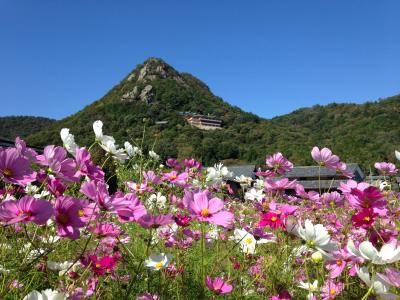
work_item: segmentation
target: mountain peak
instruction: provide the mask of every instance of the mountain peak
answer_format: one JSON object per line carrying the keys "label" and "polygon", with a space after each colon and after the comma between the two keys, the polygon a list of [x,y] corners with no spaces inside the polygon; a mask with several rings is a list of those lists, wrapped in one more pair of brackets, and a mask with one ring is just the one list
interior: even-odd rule
{"label": "mountain peak", "polygon": [[127,102],[131,102],[135,100],[140,100],[149,103],[153,101],[154,95],[154,87],[151,82],[160,79],[168,79],[173,80],[186,87],[187,85],[183,76],[171,66],[161,59],[157,58],[151,57],[142,64],[137,66],[129,75],[126,80],[128,89],[122,96],[121,101]]}

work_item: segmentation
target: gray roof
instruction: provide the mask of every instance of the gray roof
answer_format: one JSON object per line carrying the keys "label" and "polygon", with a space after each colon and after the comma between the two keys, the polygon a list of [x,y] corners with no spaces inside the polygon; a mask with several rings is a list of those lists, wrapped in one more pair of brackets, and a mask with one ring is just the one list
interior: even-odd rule
{"label": "gray roof", "polygon": [[[325,167],[318,168],[320,167],[317,166],[296,166],[289,172],[285,174],[285,177],[293,179],[296,178],[304,178],[311,177],[309,178],[328,177],[340,177],[340,174],[339,174],[334,170],[329,169]],[[347,170],[353,174],[358,173],[358,175],[362,178],[364,178],[364,175],[358,164],[354,163],[350,163],[348,164],[347,165]]]}
{"label": "gray roof", "polygon": [[225,166],[227,167],[229,171],[233,173],[233,175],[229,177],[226,177],[226,179],[230,179],[232,180],[236,179],[234,178],[243,175],[250,178],[255,179],[256,177],[254,172],[255,168],[255,165],[233,165],[229,166]]}
{"label": "gray roof", "polygon": [[307,190],[307,189],[318,190],[320,187],[322,190],[333,189],[337,189],[340,185],[340,183],[346,181],[344,180],[320,180],[320,182],[317,180],[300,180],[296,182],[300,184]]}

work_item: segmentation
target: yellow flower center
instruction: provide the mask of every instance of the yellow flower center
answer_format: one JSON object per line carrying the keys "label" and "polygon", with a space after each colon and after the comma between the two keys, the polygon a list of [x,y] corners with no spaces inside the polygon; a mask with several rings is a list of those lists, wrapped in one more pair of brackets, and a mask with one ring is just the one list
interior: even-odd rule
{"label": "yellow flower center", "polygon": [[200,214],[201,214],[202,217],[206,217],[210,215],[208,208],[203,208],[205,209],[202,209]]}
{"label": "yellow flower center", "polygon": [[163,266],[164,265],[160,262],[157,262],[155,265],[155,266],[157,269],[161,269]]}
{"label": "yellow flower center", "polygon": [[95,266],[96,268],[100,268],[101,266],[101,264],[100,263],[96,263]]}
{"label": "yellow flower center", "polygon": [[173,175],[169,178],[174,179],[178,178],[177,177],[176,175]]}
{"label": "yellow flower center", "polygon": [[368,216],[367,216],[363,218],[365,221],[370,221],[370,217]]}
{"label": "yellow flower center", "polygon": [[270,219],[274,222],[277,221],[277,217],[275,216],[274,216]]}
{"label": "yellow flower center", "polygon": [[336,263],[338,266],[341,266],[343,262],[341,261],[343,260],[337,260]]}
{"label": "yellow flower center", "polygon": [[11,169],[7,168],[3,170],[3,173],[5,177],[11,177],[12,175],[13,174]]}
{"label": "yellow flower center", "polygon": [[78,215],[79,217],[83,217],[85,214],[83,210],[81,209],[82,210],[78,210]]}
{"label": "yellow flower center", "polygon": [[335,295],[336,294],[336,290],[333,288],[331,289],[330,290],[330,295]]}
{"label": "yellow flower center", "polygon": [[246,244],[250,244],[254,241],[250,238],[247,238],[245,241]]}

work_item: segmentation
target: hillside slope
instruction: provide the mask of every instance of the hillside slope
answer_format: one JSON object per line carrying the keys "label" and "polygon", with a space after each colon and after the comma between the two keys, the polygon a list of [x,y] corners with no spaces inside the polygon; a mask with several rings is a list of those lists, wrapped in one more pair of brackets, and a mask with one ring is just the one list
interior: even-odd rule
{"label": "hillside slope", "polygon": [[[267,120],[232,106],[213,94],[204,83],[187,73],[180,73],[160,59],[152,58],[140,65],[102,98],[75,114],[62,120],[55,122],[52,126],[30,136],[27,141],[37,145],[52,143],[60,143],[59,130],[64,127],[70,128],[79,143],[89,145],[93,139],[92,122],[100,118],[104,123],[104,132],[113,135],[121,145],[125,139],[140,145],[145,127],[144,147],[150,149],[154,144],[155,151],[165,157],[182,157],[192,156],[202,160],[205,165],[228,159],[235,162],[250,162],[261,163],[266,154],[278,151],[282,152],[297,164],[311,164],[310,151],[313,145],[329,147],[345,161],[361,163],[367,171],[374,161],[394,159],[393,150],[400,147],[400,95],[383,100],[360,105],[352,104],[331,104],[327,106],[315,106],[311,108],[301,109],[286,115]],[[223,130],[205,131],[191,127],[179,113],[187,111],[212,115],[223,121]],[[157,125],[156,121],[169,121],[164,125]]]}
{"label": "hillside slope", "polygon": [[43,129],[47,127],[52,125],[55,121],[55,120],[47,118],[42,117],[24,116],[9,116],[5,117],[0,117],[0,137],[13,140],[17,136],[26,137]]}

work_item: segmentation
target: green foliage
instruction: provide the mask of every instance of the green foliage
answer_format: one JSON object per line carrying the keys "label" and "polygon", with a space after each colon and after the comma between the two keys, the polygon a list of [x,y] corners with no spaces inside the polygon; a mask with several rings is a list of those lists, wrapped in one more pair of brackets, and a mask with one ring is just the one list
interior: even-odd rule
{"label": "green foliage", "polygon": [[42,117],[22,116],[9,116],[5,117],[0,117],[0,137],[13,140],[16,136],[25,137],[41,130],[51,125],[56,121],[51,119]]}

